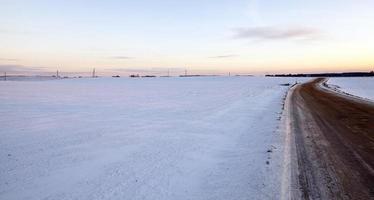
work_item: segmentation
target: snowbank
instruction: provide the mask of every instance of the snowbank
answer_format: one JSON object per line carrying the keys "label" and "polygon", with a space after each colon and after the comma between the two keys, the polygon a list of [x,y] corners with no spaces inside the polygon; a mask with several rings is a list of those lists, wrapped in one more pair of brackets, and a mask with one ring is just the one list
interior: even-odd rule
{"label": "snowbank", "polygon": [[368,99],[374,100],[374,78],[372,77],[351,77],[349,78],[331,78],[328,80],[328,84],[337,86],[337,89],[350,94]]}
{"label": "snowbank", "polygon": [[293,82],[293,78],[220,77],[204,78],[192,78],[116,79],[107,78],[34,82],[0,81],[0,199],[177,199],[278,199],[281,192],[283,138],[282,131],[277,131],[282,104],[282,99],[288,89],[279,83]]}

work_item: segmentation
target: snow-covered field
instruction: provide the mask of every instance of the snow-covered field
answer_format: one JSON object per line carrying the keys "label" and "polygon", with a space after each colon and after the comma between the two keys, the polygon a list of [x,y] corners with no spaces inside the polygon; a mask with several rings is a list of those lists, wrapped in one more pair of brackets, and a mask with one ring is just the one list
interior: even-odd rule
{"label": "snow-covered field", "polygon": [[374,77],[350,77],[348,78],[331,78],[328,80],[328,84],[331,84],[339,87],[337,89],[350,94],[368,99],[374,100]]}
{"label": "snow-covered field", "polygon": [[279,83],[294,82],[293,78],[225,77],[200,77],[196,78],[171,78],[137,79],[119,78],[78,79],[47,81],[0,81],[0,199],[161,199],[280,199],[284,137],[277,127],[281,123],[278,119],[282,106],[282,99],[288,89]]}

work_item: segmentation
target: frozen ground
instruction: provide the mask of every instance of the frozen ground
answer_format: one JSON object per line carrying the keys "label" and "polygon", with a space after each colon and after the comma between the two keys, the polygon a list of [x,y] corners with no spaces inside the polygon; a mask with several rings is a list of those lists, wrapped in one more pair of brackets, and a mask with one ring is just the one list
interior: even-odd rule
{"label": "frozen ground", "polygon": [[292,78],[214,77],[194,78],[116,79],[110,78],[60,80],[36,82],[0,81],[0,199],[190,199],[279,199],[280,195],[284,137],[281,131],[277,131],[279,113],[281,112],[282,99],[288,88],[278,84],[294,81]]}
{"label": "frozen ground", "polygon": [[339,87],[337,89],[350,94],[368,99],[374,100],[374,77],[351,77],[347,78],[331,78],[328,80],[328,84],[331,84]]}

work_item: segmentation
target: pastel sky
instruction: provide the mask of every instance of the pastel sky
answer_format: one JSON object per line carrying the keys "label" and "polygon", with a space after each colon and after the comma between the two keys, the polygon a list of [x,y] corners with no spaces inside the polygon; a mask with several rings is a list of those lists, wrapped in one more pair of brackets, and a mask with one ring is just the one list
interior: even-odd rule
{"label": "pastel sky", "polygon": [[46,0],[0,0],[0,71],[7,71],[11,73],[53,71],[57,70],[69,72],[87,72],[95,68],[98,72],[110,74],[149,73],[164,73],[167,69],[176,74],[181,73],[186,69],[193,73],[251,73],[255,74],[301,72],[362,71],[374,70],[374,0],[313,0],[308,1],[292,0],[177,0],[131,0],[66,0],[62,1]]}

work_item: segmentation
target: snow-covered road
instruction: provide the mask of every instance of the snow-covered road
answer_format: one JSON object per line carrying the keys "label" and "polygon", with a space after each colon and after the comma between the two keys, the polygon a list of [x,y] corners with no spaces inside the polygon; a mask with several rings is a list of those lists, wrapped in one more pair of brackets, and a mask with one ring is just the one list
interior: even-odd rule
{"label": "snow-covered road", "polygon": [[292,194],[291,199],[372,199],[374,186],[373,172],[374,164],[374,152],[372,147],[374,124],[374,108],[373,104],[361,99],[342,94],[325,88],[326,78],[319,78],[304,84],[296,85],[289,94],[287,101],[286,108],[289,113],[287,120],[290,126],[291,142],[291,165],[292,181],[291,188]]}
{"label": "snow-covered road", "polygon": [[170,78],[136,79],[119,78],[77,79],[53,81],[0,81],[0,199],[189,199],[278,199],[281,191],[283,138],[282,131],[277,130],[282,104],[282,99],[288,89],[279,83],[293,82],[293,78],[224,77],[202,78]]}

